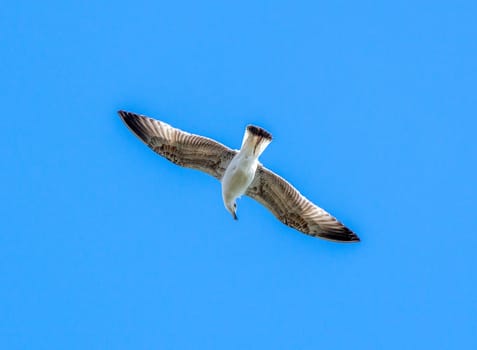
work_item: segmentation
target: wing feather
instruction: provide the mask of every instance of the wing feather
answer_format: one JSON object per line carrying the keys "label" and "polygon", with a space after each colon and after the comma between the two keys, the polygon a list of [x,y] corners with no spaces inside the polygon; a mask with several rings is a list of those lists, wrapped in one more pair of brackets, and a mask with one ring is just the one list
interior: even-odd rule
{"label": "wing feather", "polygon": [[301,232],[309,235],[334,241],[351,242],[359,241],[359,237],[323,209],[317,206],[300,194],[300,192],[284,179],[270,170],[259,164],[253,181],[247,190],[246,195],[256,200],[267,208],[281,221],[285,224]]}
{"label": "wing feather", "polygon": [[209,138],[188,133],[173,127],[163,122],[141,115],[124,111],[119,111],[118,113],[129,129],[154,151],[177,165],[202,171],[209,174],[220,180],[224,174],[225,170],[236,152],[220,143]]}

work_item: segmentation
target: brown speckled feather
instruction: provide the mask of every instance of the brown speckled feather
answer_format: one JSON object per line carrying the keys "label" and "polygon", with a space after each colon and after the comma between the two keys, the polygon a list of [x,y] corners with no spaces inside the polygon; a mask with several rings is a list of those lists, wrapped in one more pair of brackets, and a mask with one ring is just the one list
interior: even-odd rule
{"label": "brown speckled feather", "polygon": [[157,153],[174,163],[181,166],[198,170],[205,172],[220,180],[224,173],[227,166],[237,152],[211,139],[202,136],[191,134],[175,128],[167,124],[151,118],[133,113],[119,110],[119,114],[127,126],[146,144]]}
{"label": "brown speckled feather", "polygon": [[359,241],[359,237],[324,210],[314,204],[306,198],[287,181],[260,164],[256,172],[255,177],[245,194],[256,200],[267,208],[281,221],[285,224],[303,233],[313,236],[317,236],[326,239],[335,241],[354,242]]}

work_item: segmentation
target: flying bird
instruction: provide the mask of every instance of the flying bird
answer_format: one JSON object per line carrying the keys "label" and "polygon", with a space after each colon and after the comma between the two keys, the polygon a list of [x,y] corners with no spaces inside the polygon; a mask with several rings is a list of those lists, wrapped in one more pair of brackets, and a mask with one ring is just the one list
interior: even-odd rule
{"label": "flying bird", "polygon": [[272,140],[272,135],[262,128],[251,125],[247,125],[240,150],[234,150],[212,139],[182,131],[163,122],[141,115],[120,110],[118,113],[130,130],[155,152],[177,165],[202,171],[216,178],[221,182],[223,203],[236,221],[237,219],[237,199],[244,194],[254,199],[266,207],[283,223],[305,234],[333,241],[346,242],[359,242],[358,236],[327,212],[310,201],[284,179],[265,167],[257,160]]}

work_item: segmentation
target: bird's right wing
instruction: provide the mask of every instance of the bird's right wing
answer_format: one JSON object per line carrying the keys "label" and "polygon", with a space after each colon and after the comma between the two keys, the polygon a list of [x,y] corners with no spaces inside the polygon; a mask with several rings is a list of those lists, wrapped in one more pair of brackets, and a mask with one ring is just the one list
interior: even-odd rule
{"label": "bird's right wing", "polygon": [[211,139],[201,136],[188,133],[173,127],[163,122],[141,115],[124,111],[118,111],[119,115],[132,132],[154,151],[174,163],[181,166],[198,170],[205,172],[220,180],[222,177],[228,165],[237,152]]}
{"label": "bird's right wing", "polygon": [[267,208],[281,221],[285,224],[301,232],[309,235],[334,241],[347,242],[354,242],[359,241],[359,237],[323,209],[317,206],[300,194],[300,192],[284,179],[270,170],[259,164],[254,179],[248,189],[246,195],[256,200]]}

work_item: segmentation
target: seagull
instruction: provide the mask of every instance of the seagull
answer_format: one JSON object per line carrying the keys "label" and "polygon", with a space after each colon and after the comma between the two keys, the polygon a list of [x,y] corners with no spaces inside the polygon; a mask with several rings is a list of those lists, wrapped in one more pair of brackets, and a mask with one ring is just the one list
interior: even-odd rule
{"label": "seagull", "polygon": [[262,128],[251,125],[247,125],[240,150],[234,150],[210,138],[189,133],[173,127],[167,123],[134,113],[120,110],[118,114],[130,130],[149,147],[154,151],[177,165],[202,171],[216,178],[221,182],[223,203],[235,220],[237,220],[237,204],[236,200],[244,194],[254,199],[263,205],[275,215],[284,224],[308,235],[338,242],[360,242],[358,236],[327,212],[313,203],[305,197],[287,181],[262,165],[257,159],[272,141],[272,135]]}

